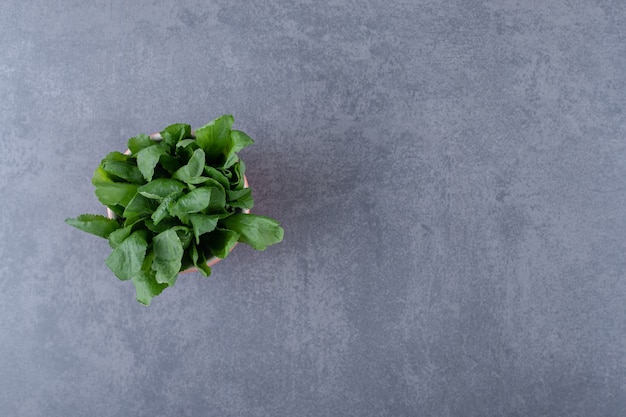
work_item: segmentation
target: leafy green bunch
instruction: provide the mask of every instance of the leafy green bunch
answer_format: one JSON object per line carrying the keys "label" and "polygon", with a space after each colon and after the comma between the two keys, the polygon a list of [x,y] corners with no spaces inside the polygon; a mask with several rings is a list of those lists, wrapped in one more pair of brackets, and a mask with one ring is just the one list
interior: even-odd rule
{"label": "leafy green bunch", "polygon": [[92,180],[97,198],[108,208],[110,216],[86,214],[65,220],[68,224],[86,232],[108,239],[112,252],[106,260],[106,264],[120,280],[131,280],[135,287],[138,301],[146,305],[166,288],[175,284],[179,272],[195,267],[207,278],[212,271],[206,262],[226,257],[238,241],[245,243],[258,250],[282,241],[284,232],[275,219],[248,213],[253,206],[253,198],[245,177],[245,164],[236,154],[254,141],[243,132],[231,129],[234,121],[232,115],[223,115],[193,132],[188,124],[171,124],[160,133],[161,140],[154,140],[144,133],[129,139],[127,153],[111,152],[105,157],[95,171]]}

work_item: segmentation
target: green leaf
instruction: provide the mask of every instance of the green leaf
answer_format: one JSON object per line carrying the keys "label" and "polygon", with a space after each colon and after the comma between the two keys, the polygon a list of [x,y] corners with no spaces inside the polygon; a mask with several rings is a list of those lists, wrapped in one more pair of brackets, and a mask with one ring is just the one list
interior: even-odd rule
{"label": "green leaf", "polygon": [[176,232],[171,229],[155,236],[152,243],[155,257],[151,268],[156,272],[156,281],[159,283],[166,283],[170,286],[174,285],[181,267],[181,263],[184,251],[181,243]]}
{"label": "green leaf", "polygon": [[132,155],[136,155],[139,151],[145,148],[156,145],[158,143],[150,139],[148,135],[143,133],[135,137],[130,138],[127,143],[128,148],[132,153]]}
{"label": "green leaf", "polygon": [[111,233],[120,228],[120,226],[118,222],[101,215],[83,214],[75,218],[69,218],[65,220],[66,223],[81,230],[106,239]]}
{"label": "green leaf", "polygon": [[188,247],[191,242],[193,238],[193,234],[190,228],[186,226],[175,226],[170,229],[175,231],[180,241],[183,248],[184,250]]}
{"label": "green leaf", "polygon": [[193,264],[199,271],[204,277],[209,277],[211,273],[211,268],[207,264],[207,260],[205,255],[202,251],[198,249],[196,245],[192,243],[191,248],[191,256]]}
{"label": "green leaf", "polygon": [[187,213],[196,213],[208,207],[211,201],[211,196],[212,188],[204,187],[202,188],[198,188],[179,198],[172,208],[171,212],[173,215],[177,215]]}
{"label": "green leaf", "polygon": [[113,151],[113,152],[108,153],[102,161],[102,163],[106,162],[107,161],[127,161],[131,157],[130,156],[123,153],[117,151]]}
{"label": "green leaf", "polygon": [[184,160],[185,161],[189,161],[193,154],[195,150],[200,148],[195,139],[185,139],[177,143],[175,151],[176,156]]}
{"label": "green leaf", "polygon": [[240,234],[234,231],[226,229],[217,228],[213,232],[209,234],[206,240],[207,245],[215,256],[222,259],[226,258],[232,249],[240,238]]}
{"label": "green leaf", "polygon": [[208,177],[199,177],[190,179],[187,183],[190,189],[194,189],[193,184],[202,184],[204,188],[208,188],[212,190],[211,192],[209,205],[207,210],[213,214],[225,212],[226,199],[224,187],[220,183],[213,179]]}
{"label": "green leaf", "polygon": [[96,185],[95,193],[101,203],[108,206],[120,205],[125,207],[137,192],[138,186],[133,184],[108,182],[101,182]]}
{"label": "green leaf", "polygon": [[237,130],[231,130],[230,136],[232,143],[232,148],[236,153],[248,146],[252,145],[255,141],[245,133],[241,131]]}
{"label": "green leaf", "polygon": [[[149,220],[149,215],[147,214],[137,214],[125,219],[123,225],[125,227],[130,227],[128,226],[134,227],[135,230],[139,228],[134,226],[139,224],[143,224],[146,220]],[[143,228],[144,227],[140,225],[139,227]]]}
{"label": "green leaf", "polygon": [[147,306],[150,305],[152,298],[160,294],[169,285],[156,282],[156,272],[151,269],[152,263],[154,259],[154,253],[151,249],[146,255],[140,271],[132,277],[132,282],[136,290],[136,300]]}
{"label": "green leaf", "polygon": [[230,188],[230,185],[229,180],[223,173],[216,169],[210,166],[205,166],[204,171],[207,176],[217,181],[218,182],[226,189]]}
{"label": "green leaf", "polygon": [[192,138],[190,125],[186,124],[182,124],[173,124],[167,127],[160,133],[162,137],[164,142],[169,146],[174,146],[181,140],[188,138]]}
{"label": "green leaf", "polygon": [[224,155],[229,145],[231,128],[234,122],[234,119],[232,115],[224,115],[212,121],[195,131],[196,140],[199,145],[205,152],[208,159],[214,159],[221,155]]}
{"label": "green leaf", "polygon": [[207,265],[207,261],[205,257],[201,254],[200,257],[196,265],[195,265],[198,269],[199,271],[205,278],[210,276],[212,271],[211,272],[211,268]]}
{"label": "green leaf", "polygon": [[126,280],[130,279],[139,272],[143,263],[147,247],[146,235],[145,231],[141,230],[133,233],[127,238],[116,248],[112,252],[106,260],[107,265],[120,280]]}
{"label": "green leaf", "polygon": [[227,190],[226,195],[228,203],[231,207],[245,209],[253,209],[254,201],[251,192],[251,188],[245,188],[241,190]]}
{"label": "green leaf", "polygon": [[122,228],[117,229],[108,236],[109,244],[113,249],[117,248],[130,234],[132,230],[132,226],[127,226]]}
{"label": "green leaf", "polygon": [[195,267],[191,258],[192,253],[191,245],[185,249],[183,255],[181,262],[181,266],[180,271],[185,271],[193,267]]}
{"label": "green leaf", "polygon": [[154,225],[158,225],[161,221],[170,215],[172,215],[172,210],[176,201],[179,197],[179,194],[173,194],[164,198],[150,218],[154,221]]}
{"label": "green leaf", "polygon": [[176,148],[180,148],[183,147],[183,148],[195,142],[195,139],[183,139],[176,144]]}
{"label": "green leaf", "polygon": [[189,220],[189,214],[183,213],[177,213],[176,212],[175,217],[180,220],[180,222],[184,224],[184,225],[191,226],[191,224]]}
{"label": "green leaf", "polygon": [[156,223],[151,219],[145,219],[144,223],[147,228],[151,231],[155,233],[160,233],[165,231],[173,227],[182,225],[181,223],[177,218],[171,217],[167,217]]}
{"label": "green leaf", "polygon": [[116,216],[120,218],[121,218],[125,209],[123,206],[119,205],[107,205],[106,207],[110,209],[114,214]]}
{"label": "green leaf", "polygon": [[168,284],[164,283],[158,283],[156,280],[156,274],[154,271],[144,272],[142,271],[131,278],[136,290],[136,300],[147,306],[150,305],[152,298],[159,295],[164,289],[168,287]]}
{"label": "green leaf", "polygon": [[218,214],[226,212],[225,206],[226,204],[226,197],[225,192],[221,185],[218,182],[217,185],[203,187],[211,190],[210,199],[208,207],[208,212],[211,214]]}
{"label": "green leaf", "polygon": [[184,182],[190,185],[194,185],[203,184],[203,185],[218,188],[223,191],[224,191],[224,187],[221,182],[217,181],[217,180],[210,177],[204,177],[200,176],[202,177],[197,177],[188,179],[188,180]]}
{"label": "green leaf", "polygon": [[94,172],[92,179],[92,184],[95,186],[101,183],[109,183],[114,182],[114,181],[108,173],[103,169],[102,164],[98,166]]}
{"label": "green leaf", "polygon": [[264,250],[269,246],[283,241],[284,231],[276,220],[263,216],[249,214],[237,213],[221,221],[220,225],[240,234],[239,241],[247,244],[257,250]]}
{"label": "green leaf", "polygon": [[190,214],[189,218],[192,225],[194,234],[196,238],[196,243],[199,244],[200,242],[200,236],[206,233],[210,232],[214,230],[220,217],[221,216],[216,215]]}
{"label": "green leaf", "polygon": [[103,170],[109,174],[135,184],[144,184],[145,182],[143,177],[136,165],[131,162],[127,161],[108,161],[106,160],[102,162],[102,166]]}
{"label": "green leaf", "polygon": [[187,184],[194,185],[202,184],[208,181],[208,180],[212,180],[212,179],[208,177],[198,176],[200,177],[196,177],[190,178],[185,181]]}
{"label": "green leaf", "polygon": [[202,174],[205,164],[205,152],[201,149],[196,149],[193,154],[188,163],[188,164],[182,167],[173,174],[172,178],[185,182],[190,179],[200,176]]}
{"label": "green leaf", "polygon": [[238,156],[235,152],[231,152],[229,151],[226,157],[226,159],[223,165],[224,168],[229,168],[233,165],[240,160]]}
{"label": "green leaf", "polygon": [[159,158],[166,153],[166,149],[160,144],[145,148],[141,150],[137,153],[137,162],[138,168],[147,182],[151,181],[154,174],[155,167],[159,161]]}
{"label": "green leaf", "polygon": [[220,172],[228,179],[229,183],[229,184],[233,177],[233,174],[231,170],[230,169],[218,168],[220,169],[216,169]]}
{"label": "green leaf", "polygon": [[138,188],[137,192],[147,198],[161,200],[167,196],[181,192],[187,187],[182,183],[173,179],[165,178],[159,178],[153,180],[149,183]]}
{"label": "green leaf", "polygon": [[227,168],[233,165],[238,159],[237,152],[250,145],[254,143],[253,139],[243,132],[236,130],[232,130],[230,133],[230,145],[226,155],[226,161],[223,168]]}
{"label": "green leaf", "polygon": [[208,186],[214,188],[221,189],[219,190],[224,191],[224,186],[218,181],[210,177],[197,177],[200,178],[204,179],[201,183],[200,181],[199,184],[203,184],[204,186]]}
{"label": "green leaf", "polygon": [[125,226],[135,222],[138,219],[150,217],[155,210],[158,206],[158,202],[154,200],[149,199],[138,193],[137,193],[129,203],[126,208],[123,214],[123,217],[126,218]]}
{"label": "green leaf", "polygon": [[231,168],[233,175],[230,181],[231,185],[231,189],[238,190],[243,189],[245,185],[245,165],[243,161],[244,160],[240,160],[234,164]]}
{"label": "green leaf", "polygon": [[171,175],[179,169],[180,169],[183,164],[183,162],[178,158],[168,154],[162,154],[159,160],[160,165]]}

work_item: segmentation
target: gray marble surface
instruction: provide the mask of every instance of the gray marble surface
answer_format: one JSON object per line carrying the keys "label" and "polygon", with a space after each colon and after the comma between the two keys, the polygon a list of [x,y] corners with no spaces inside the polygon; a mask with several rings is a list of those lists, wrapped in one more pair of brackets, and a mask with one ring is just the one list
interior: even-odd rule
{"label": "gray marble surface", "polygon": [[[128,416],[511,416],[626,416],[626,50],[626,3],[619,1],[337,1],[4,0],[0,12],[0,415],[21,417]],[[128,137],[156,131],[173,122],[187,122],[197,127],[224,113],[234,114],[236,126],[254,137],[257,143],[243,152],[255,194],[255,212],[280,219],[286,231],[284,242],[261,253],[240,245],[207,281],[198,274],[186,275],[147,308],[136,302],[131,283],[118,281],[103,263],[109,251],[107,242],[69,227],[62,220],[82,213],[102,211],[89,180],[93,169],[108,151],[124,149]]]}

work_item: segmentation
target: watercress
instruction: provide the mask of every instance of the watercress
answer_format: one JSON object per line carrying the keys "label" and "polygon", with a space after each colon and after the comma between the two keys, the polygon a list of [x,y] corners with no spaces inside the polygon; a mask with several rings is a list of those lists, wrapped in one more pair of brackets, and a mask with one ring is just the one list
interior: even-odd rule
{"label": "watercress", "polygon": [[237,153],[254,142],[248,135],[232,128],[234,118],[225,114],[193,132],[188,124],[173,124],[160,131],[160,141],[143,133],[128,140],[127,153],[111,152],[101,162],[94,172],[92,180],[98,200],[109,209],[110,216],[87,214],[65,220],[69,225],[108,240],[112,250],[105,263],[119,280],[129,280],[135,285],[137,301],[147,305],[166,288],[175,285],[179,272],[195,267],[207,278],[212,272],[206,261],[214,257],[225,258],[237,242],[245,243],[260,251],[282,241],[284,232],[277,221],[267,217],[248,213],[253,206],[252,190],[246,185],[245,165]]}

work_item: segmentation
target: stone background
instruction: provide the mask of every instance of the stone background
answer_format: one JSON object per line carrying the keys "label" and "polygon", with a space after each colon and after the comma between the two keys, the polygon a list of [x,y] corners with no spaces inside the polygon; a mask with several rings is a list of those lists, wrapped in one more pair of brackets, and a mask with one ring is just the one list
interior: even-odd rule
{"label": "stone background", "polygon": [[[124,416],[481,416],[626,416],[626,123],[626,3],[619,1],[425,1],[337,0],[333,1],[3,0],[0,15],[0,415],[25,417]],[[91,172],[108,151],[124,149],[127,138],[181,121],[197,127],[226,112],[235,115],[235,125],[257,141],[242,153],[255,194],[255,212],[280,219],[286,231],[284,242],[260,254],[242,245],[205,280],[198,274],[186,275],[147,308],[135,302],[132,284],[118,281],[103,263],[109,252],[107,242],[67,226],[63,219],[87,212],[102,213],[90,182]]]}

